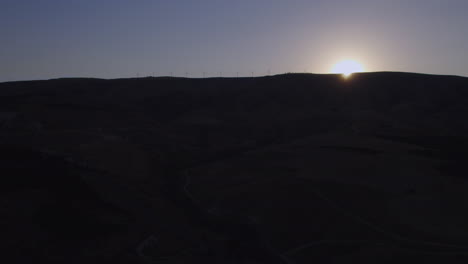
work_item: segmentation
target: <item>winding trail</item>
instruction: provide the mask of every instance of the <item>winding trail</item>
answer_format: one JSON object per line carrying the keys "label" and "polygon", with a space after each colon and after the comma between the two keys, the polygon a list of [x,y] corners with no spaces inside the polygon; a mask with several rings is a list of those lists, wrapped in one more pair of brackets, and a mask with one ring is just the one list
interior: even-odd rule
{"label": "winding trail", "polygon": [[181,186],[171,185],[174,189],[167,193],[172,201],[182,208],[193,224],[201,226],[222,235],[228,239],[228,248],[232,254],[253,259],[262,263],[275,264],[294,264],[286,255],[276,253],[269,245],[270,243],[260,235],[259,229],[254,222],[249,219],[245,219],[237,218],[233,215],[221,215],[202,207],[189,191],[189,187],[191,182],[191,177],[188,169],[181,171],[178,177],[183,177],[183,183]]}

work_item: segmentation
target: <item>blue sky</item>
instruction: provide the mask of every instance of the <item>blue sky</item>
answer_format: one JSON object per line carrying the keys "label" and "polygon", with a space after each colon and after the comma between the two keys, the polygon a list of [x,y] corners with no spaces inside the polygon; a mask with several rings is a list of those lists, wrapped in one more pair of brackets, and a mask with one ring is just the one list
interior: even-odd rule
{"label": "blue sky", "polygon": [[368,71],[405,71],[468,76],[468,15],[468,0],[394,0],[328,1],[282,0],[239,0],[235,1],[213,0],[174,0],[168,1],[152,0],[1,0],[0,8],[0,81],[43,79],[62,77],[89,77],[112,78],[157,75],[167,75],[201,77],[205,71],[207,76],[231,76],[240,75],[250,76],[252,71],[257,75],[273,74],[287,72],[303,72],[328,73],[333,65],[341,60],[352,59],[361,62]]}

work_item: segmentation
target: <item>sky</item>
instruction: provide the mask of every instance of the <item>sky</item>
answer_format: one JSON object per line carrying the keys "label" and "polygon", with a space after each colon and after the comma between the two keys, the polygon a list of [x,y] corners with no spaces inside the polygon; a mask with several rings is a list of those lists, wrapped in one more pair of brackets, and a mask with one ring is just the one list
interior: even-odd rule
{"label": "sky", "polygon": [[68,77],[124,78],[128,77],[159,76],[207,77],[212,76],[255,76],[293,72],[330,73],[333,65],[343,60],[355,60],[361,63],[366,71],[399,71],[468,76],[468,0],[238,0],[234,1],[218,0],[29,0],[0,0],[0,82]]}

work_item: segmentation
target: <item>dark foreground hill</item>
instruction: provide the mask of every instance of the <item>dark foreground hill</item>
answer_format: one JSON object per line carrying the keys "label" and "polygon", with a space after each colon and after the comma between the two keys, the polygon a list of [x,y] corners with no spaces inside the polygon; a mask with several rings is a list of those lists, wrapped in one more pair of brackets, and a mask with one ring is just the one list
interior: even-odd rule
{"label": "dark foreground hill", "polygon": [[46,261],[50,263],[350,263],[399,263],[405,261],[432,263],[465,263],[468,259],[468,184],[466,163],[468,155],[468,78],[404,73],[361,73],[346,80],[336,75],[291,74],[257,78],[213,78],[209,79],[151,78],[109,80],[93,79],[66,79],[5,83],[0,84],[1,234],[0,248],[8,249],[4,256],[18,263]]}

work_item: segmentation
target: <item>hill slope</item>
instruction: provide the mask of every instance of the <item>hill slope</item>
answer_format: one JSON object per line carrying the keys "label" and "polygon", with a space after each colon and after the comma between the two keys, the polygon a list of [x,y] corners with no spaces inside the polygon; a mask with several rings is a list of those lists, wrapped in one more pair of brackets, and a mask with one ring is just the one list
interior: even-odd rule
{"label": "hill slope", "polygon": [[[106,80],[96,79],[62,79],[43,81],[0,83],[0,136],[2,163],[2,202],[7,208],[4,228],[11,238],[2,242],[3,246],[18,249],[14,256],[33,254],[35,258],[55,263],[115,263],[156,262],[164,258],[173,263],[220,263],[230,261],[237,263],[304,263],[354,260],[361,263],[392,262],[411,259],[430,263],[466,261],[460,254],[468,247],[468,230],[466,213],[466,164],[468,137],[468,78],[404,73],[362,73],[345,80],[336,75],[290,74],[257,78],[213,78],[209,79],[153,78]],[[27,232],[18,234],[28,219],[34,219]],[[81,226],[84,238],[66,229]],[[93,233],[96,228],[107,232]],[[52,219],[62,219],[59,225]]]}

